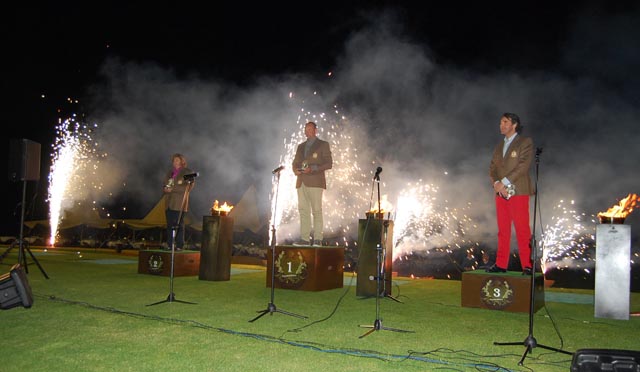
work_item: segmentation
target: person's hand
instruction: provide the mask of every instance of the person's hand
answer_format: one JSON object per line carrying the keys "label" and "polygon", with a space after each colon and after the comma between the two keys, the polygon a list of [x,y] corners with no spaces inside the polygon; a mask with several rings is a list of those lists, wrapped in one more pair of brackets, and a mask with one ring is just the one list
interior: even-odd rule
{"label": "person's hand", "polygon": [[302,172],[302,173],[306,174],[310,174],[312,171],[311,167],[307,167],[303,169]]}
{"label": "person's hand", "polygon": [[494,191],[497,193],[501,193],[501,191],[506,189],[503,183],[499,181],[498,181],[493,184]]}
{"label": "person's hand", "polygon": [[170,187],[165,186],[163,189],[164,193],[170,193],[172,190],[172,188]]}

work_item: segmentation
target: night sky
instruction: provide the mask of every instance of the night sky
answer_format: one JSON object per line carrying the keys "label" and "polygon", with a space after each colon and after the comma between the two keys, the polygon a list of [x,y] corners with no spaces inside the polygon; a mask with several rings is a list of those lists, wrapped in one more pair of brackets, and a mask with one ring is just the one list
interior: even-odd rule
{"label": "night sky", "polygon": [[[451,81],[473,84],[488,79],[487,94],[514,86],[501,82],[520,79],[524,86],[531,81],[554,81],[572,96],[554,95],[552,109],[530,107],[518,100],[493,103],[497,110],[473,104],[477,115],[449,105],[438,106],[438,84],[425,86],[442,122],[453,121],[449,135],[455,137],[468,135],[467,127],[483,125],[482,131],[495,130],[489,147],[477,150],[488,155],[497,137],[497,124],[502,111],[521,111],[523,121],[564,116],[558,112],[569,106],[572,118],[583,112],[582,107],[601,107],[599,118],[624,111],[626,144],[637,144],[640,77],[635,71],[640,61],[640,8],[635,2],[533,2],[501,4],[489,2],[431,2],[365,1],[334,4],[323,2],[282,5],[235,2],[203,9],[202,5],[139,5],[43,6],[13,5],[5,14],[3,53],[7,70],[3,80],[5,120],[2,146],[8,150],[9,138],[27,138],[42,144],[42,180],[30,183],[27,195],[28,219],[46,218],[46,178],[57,119],[71,113],[95,114],[118,110],[101,92],[116,80],[104,66],[119,65],[158,68],[177,82],[201,81],[235,91],[253,91],[260,81],[296,79],[319,82],[335,69],[344,71],[354,57],[350,42],[364,29],[375,29],[378,22],[385,25],[395,41],[410,45],[435,66],[440,77],[441,85]],[[539,142],[565,152],[573,144],[556,140],[560,136],[585,143],[598,142],[580,133],[580,123],[545,122],[554,129],[534,130]],[[17,235],[20,186],[5,179],[1,205],[2,235]],[[627,166],[620,189],[610,186],[617,181],[605,172],[606,179],[589,181],[589,185],[609,185],[611,191],[598,197],[604,210],[625,192],[639,192],[637,170]],[[610,152],[619,148],[615,146],[575,156],[571,159],[617,159]],[[235,198],[253,178],[245,175],[242,188],[219,184],[221,196]],[[535,106],[545,106],[544,95],[558,90],[546,86],[528,93],[536,98]],[[404,157],[382,153],[377,157],[399,163]],[[131,202],[133,195],[118,195],[112,204]],[[371,100],[357,98],[341,104],[349,110],[349,105]],[[562,162],[560,156],[549,157],[550,166]],[[570,189],[582,181],[574,180],[559,188]],[[602,92],[577,97],[575,92]],[[579,195],[586,197],[592,191],[585,187]],[[370,117],[383,116],[369,109]],[[78,100],[79,104],[69,104],[67,98]],[[362,97],[354,92],[343,97]],[[478,118],[477,122],[464,121],[470,117]],[[385,132],[388,144],[395,143]],[[632,151],[628,156],[635,157],[639,151]],[[140,218],[140,214],[125,217]]]}

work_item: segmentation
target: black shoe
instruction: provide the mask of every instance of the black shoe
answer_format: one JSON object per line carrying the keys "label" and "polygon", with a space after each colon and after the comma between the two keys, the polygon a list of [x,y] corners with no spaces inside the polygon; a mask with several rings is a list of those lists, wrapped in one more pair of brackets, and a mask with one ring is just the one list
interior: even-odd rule
{"label": "black shoe", "polygon": [[292,245],[297,246],[311,246],[310,242],[309,241],[301,240],[297,240],[299,241],[295,241]]}
{"label": "black shoe", "polygon": [[532,275],[532,268],[528,267],[526,268],[524,268],[522,272],[522,276],[523,275],[529,276]]}
{"label": "black shoe", "polygon": [[491,273],[505,273],[508,271],[505,269],[501,268],[494,264],[494,265],[484,271]]}
{"label": "black shoe", "polygon": [[321,246],[323,245],[321,240],[314,240],[313,242],[313,246]]}

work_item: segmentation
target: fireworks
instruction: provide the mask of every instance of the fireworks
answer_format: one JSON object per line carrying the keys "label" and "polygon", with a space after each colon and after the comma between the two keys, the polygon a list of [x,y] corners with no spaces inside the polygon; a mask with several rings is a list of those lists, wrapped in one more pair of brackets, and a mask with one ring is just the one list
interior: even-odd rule
{"label": "fireworks", "polygon": [[421,180],[409,184],[399,193],[397,207],[395,226],[395,237],[394,259],[415,250],[428,250],[434,248],[444,249],[450,253],[453,248],[459,249],[466,245],[478,245],[466,238],[468,226],[475,228],[466,210],[470,208],[471,202],[461,209],[449,206],[447,200],[441,200],[437,197],[439,189],[435,184],[426,184]]}
{"label": "fireworks", "polygon": [[57,136],[53,145],[52,162],[49,177],[49,185],[48,196],[51,234],[49,244],[53,246],[57,237],[59,225],[62,221],[62,214],[64,209],[71,207],[74,201],[86,199],[91,191],[102,189],[102,183],[97,179],[96,174],[100,161],[106,154],[101,155],[96,151],[97,145],[92,139],[91,135],[97,125],[90,126],[79,122],[75,115],[65,120],[59,119],[59,123],[56,128]]}
{"label": "fireworks", "polygon": [[[341,236],[346,243],[347,237],[354,238],[357,234],[356,223],[371,206],[372,197],[369,193],[376,162],[366,165],[370,170],[365,170],[361,160],[369,157],[362,139],[367,137],[360,132],[359,127],[350,122],[334,107],[335,111],[330,115],[313,113],[303,109],[297,119],[298,130],[288,136],[284,141],[284,150],[279,164],[290,165],[293,161],[297,145],[305,140],[303,129],[306,122],[313,121],[320,125],[319,137],[330,142],[333,160],[333,167],[327,174],[327,189],[324,194],[323,208],[325,225],[324,230],[325,236]],[[395,233],[396,239],[394,256],[417,249],[441,248],[449,250],[475,244],[465,237],[470,226],[475,228],[468,214],[471,202],[461,209],[450,206],[446,200],[442,201],[438,199],[438,187],[432,184],[425,184],[421,180],[408,184],[399,194],[397,201],[397,211],[395,223]],[[280,174],[277,211],[274,210],[275,201],[273,197],[277,183],[273,182],[271,212],[275,219],[275,224],[280,230],[279,239],[293,239],[297,233],[298,219],[295,176],[290,167],[286,167]],[[387,188],[384,182],[380,186]]]}
{"label": "fireworks", "polygon": [[277,183],[273,182],[271,214],[277,228],[285,231],[280,236],[291,240],[297,232],[298,215],[297,204],[296,177],[290,167],[293,161],[298,144],[306,140],[302,130],[307,121],[315,121],[318,125],[320,138],[329,142],[332,150],[333,166],[327,178],[327,189],[324,194],[323,212],[325,224],[324,229],[325,235],[348,235],[356,221],[364,211],[367,204],[367,196],[364,191],[371,173],[363,171],[358,159],[358,155],[363,153],[358,148],[355,140],[359,135],[359,129],[347,121],[334,106],[334,111],[329,116],[324,113],[316,114],[302,108],[297,120],[298,130],[290,134],[284,141],[283,154],[280,158],[280,164],[285,164],[285,169],[280,172],[280,178],[277,205],[277,211],[274,210],[275,204],[275,194]]}
{"label": "fireworks", "polygon": [[595,246],[595,237],[594,239],[596,221],[595,216],[576,212],[574,199],[567,203],[562,199],[553,209],[552,225],[547,225],[543,231],[541,244],[543,248],[542,261],[543,272],[547,269],[548,264],[552,262],[556,268],[562,269],[571,267],[584,269],[588,273],[593,268],[594,264],[592,257],[592,250]]}

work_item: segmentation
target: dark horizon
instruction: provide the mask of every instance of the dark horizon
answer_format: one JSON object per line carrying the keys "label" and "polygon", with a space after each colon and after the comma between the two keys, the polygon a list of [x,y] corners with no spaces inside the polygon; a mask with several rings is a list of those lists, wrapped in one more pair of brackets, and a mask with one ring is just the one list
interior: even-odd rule
{"label": "dark horizon", "polygon": [[[631,4],[558,4],[542,6],[534,2],[487,9],[485,5],[444,5],[379,2],[363,5],[316,6],[304,12],[270,7],[243,9],[243,5],[222,5],[215,14],[180,7],[160,10],[161,15],[150,17],[142,5],[92,11],[80,8],[22,6],[12,9],[10,28],[11,72],[4,84],[11,93],[5,149],[11,138],[27,138],[42,144],[41,181],[29,183],[26,198],[30,212],[26,219],[46,218],[46,190],[50,153],[58,118],[74,113],[108,119],[109,111],[123,108],[104,94],[127,75],[142,82],[147,71],[157,71],[154,76],[182,86],[216,87],[233,96],[251,95],[265,84],[303,81],[310,91],[318,88],[335,95],[351,117],[371,117],[369,131],[386,137],[390,132],[384,125],[402,111],[413,110],[410,116],[429,114],[441,125],[423,130],[400,123],[398,133],[419,133],[423,136],[476,136],[473,146],[492,146],[498,135],[482,135],[509,106],[518,108],[537,144],[545,147],[544,166],[548,201],[557,193],[556,186],[566,161],[575,162],[576,176],[584,179],[560,180],[559,189],[588,199],[587,214],[607,209],[637,185],[637,175],[627,166],[635,162],[617,156],[618,147],[638,143],[632,124],[637,120],[638,80],[632,72],[640,53],[634,41],[640,35],[638,6]],[[379,111],[379,98],[366,96],[348,77],[369,66],[360,57],[371,51],[370,57],[394,55],[385,48],[410,47],[407,55],[420,59],[434,68],[401,63],[412,73],[432,74],[429,84],[414,83],[416,75],[408,75],[405,81],[378,81],[372,74],[369,92],[390,88],[389,113]],[[140,218],[152,206],[136,191],[111,197],[103,203],[116,217]],[[19,216],[14,213],[21,194],[21,185],[5,181],[1,235],[17,235]],[[267,183],[258,162],[234,184],[212,183],[220,197],[236,202],[249,185]],[[439,146],[435,139],[410,144],[428,160],[454,169],[464,181],[470,157],[457,154],[442,159],[434,158]],[[395,148],[375,155],[399,171],[415,152]],[[620,137],[620,144],[613,143],[596,124],[604,117],[614,119],[609,132]],[[428,99],[426,108],[402,107],[412,94]],[[388,74],[389,61],[369,60],[376,70]],[[389,35],[390,43],[370,46],[380,39],[360,40],[371,35]],[[612,182],[607,166],[628,172]],[[593,152],[563,156],[567,146]],[[486,94],[505,101],[488,104],[478,95]],[[525,88],[528,93],[500,94],[502,89]],[[402,144],[406,137],[388,138],[384,145]],[[241,105],[232,101],[218,100],[216,104]],[[438,134],[447,123],[452,132]],[[264,163],[278,165],[272,155]],[[477,149],[482,154],[490,152],[490,147]],[[463,99],[443,98],[445,93]],[[109,92],[131,94],[130,90]],[[326,75],[338,69],[333,78]],[[155,169],[142,169],[145,175]],[[463,85],[457,90],[451,84]]]}

